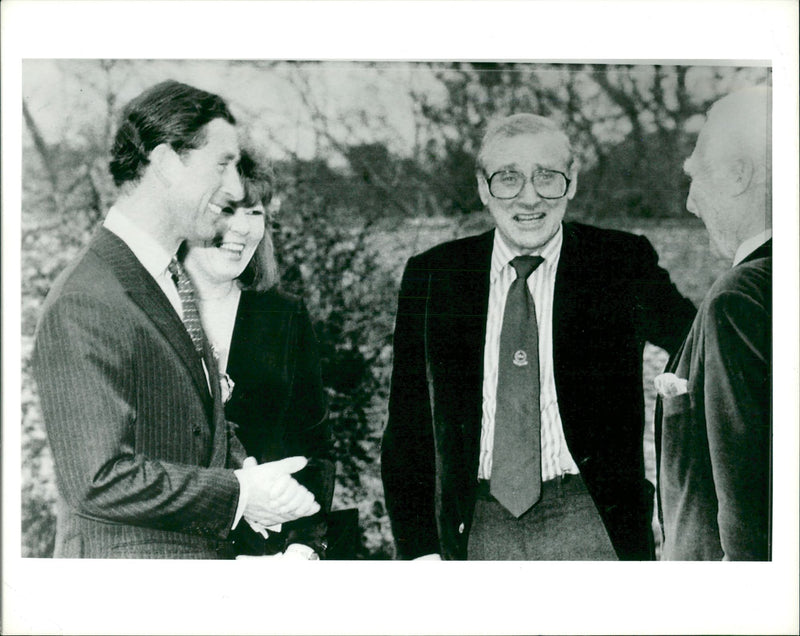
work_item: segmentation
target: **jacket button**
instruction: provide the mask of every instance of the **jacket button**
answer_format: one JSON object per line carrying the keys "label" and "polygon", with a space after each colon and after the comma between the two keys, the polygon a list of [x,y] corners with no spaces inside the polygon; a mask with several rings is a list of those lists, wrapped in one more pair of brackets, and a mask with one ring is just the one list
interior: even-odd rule
{"label": "jacket button", "polygon": [[201,430],[199,426],[194,426],[192,430],[192,431],[195,436],[199,436],[201,432]]}
{"label": "jacket button", "polygon": [[458,533],[460,534],[463,534],[465,529],[465,525],[463,522],[459,525],[458,529]]}

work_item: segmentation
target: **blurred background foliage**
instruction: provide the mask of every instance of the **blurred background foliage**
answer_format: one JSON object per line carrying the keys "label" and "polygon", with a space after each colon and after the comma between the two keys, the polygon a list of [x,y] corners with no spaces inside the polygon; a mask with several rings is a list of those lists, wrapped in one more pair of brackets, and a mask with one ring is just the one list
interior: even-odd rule
{"label": "blurred background foliage", "polygon": [[[398,283],[406,258],[438,242],[480,231],[491,226],[476,194],[474,158],[485,126],[493,118],[527,110],[558,119],[571,136],[581,167],[577,194],[567,217],[648,235],[682,292],[697,303],[726,264],[710,254],[703,226],[685,211],[686,184],[682,169],[710,103],[734,89],[769,82],[769,70],[762,67],[574,64],[468,63],[85,60],[28,60],[23,63],[22,335],[22,555],[51,556],[53,547],[55,488],[52,463],[30,368],[30,352],[40,306],[55,277],[86,243],[116,195],[106,165],[120,107],[146,87],[170,77],[222,94],[230,104],[248,141],[272,158],[277,176],[274,234],[285,289],[302,296],[310,309],[322,351],[323,373],[336,440],[338,471],[334,508],[358,507],[361,527],[360,558],[386,559],[394,555],[380,480],[379,447],[385,421],[392,353],[391,342]],[[648,345],[644,362],[649,424],[652,419],[652,377],[663,369],[665,353]],[[649,474],[653,477],[652,440],[648,440]]]}

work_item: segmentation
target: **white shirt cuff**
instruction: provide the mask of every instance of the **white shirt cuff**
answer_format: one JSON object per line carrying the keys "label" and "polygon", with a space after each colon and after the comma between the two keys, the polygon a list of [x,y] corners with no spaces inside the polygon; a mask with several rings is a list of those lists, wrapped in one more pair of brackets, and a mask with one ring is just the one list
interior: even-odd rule
{"label": "white shirt cuff", "polygon": [[249,493],[247,483],[247,481],[240,476],[240,472],[244,469],[233,470],[239,484],[239,497],[236,511],[231,530],[236,528],[243,515],[246,505]]}

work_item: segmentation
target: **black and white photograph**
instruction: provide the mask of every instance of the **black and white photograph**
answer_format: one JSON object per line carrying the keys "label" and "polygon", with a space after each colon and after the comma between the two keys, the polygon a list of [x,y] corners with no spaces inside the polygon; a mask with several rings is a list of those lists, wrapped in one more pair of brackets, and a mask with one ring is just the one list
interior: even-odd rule
{"label": "black and white photograph", "polygon": [[[762,47],[735,53],[729,35],[714,54],[688,46],[657,55],[638,39],[624,55],[543,46],[489,44],[464,49],[465,31],[434,52],[364,39],[358,56],[321,40],[304,49],[294,40],[300,7],[321,14],[377,19],[369,2],[239,5],[242,34],[277,38],[267,46],[149,45],[146,36],[132,45],[30,47],[18,37],[3,67],[3,621],[11,633],[790,633],[797,628],[797,297],[797,54],[783,52],[768,35],[777,16],[798,15],[792,3],[770,2],[752,39]],[[558,21],[566,9],[524,2],[431,3],[437,16],[463,11],[472,29],[524,31],[509,23],[511,13]],[[155,29],[162,36],[183,7],[197,9],[205,34],[232,17],[218,3],[163,3],[169,14]],[[403,23],[420,26],[424,3],[379,3],[385,20],[403,5]],[[156,24],[157,2],[143,2],[136,25]],[[3,15],[5,25],[31,4],[17,1]],[[735,3],[702,3],[696,18]],[[743,29],[755,2],[734,13]],[[624,16],[627,3],[596,3]],[[122,607],[138,608],[135,619],[119,619]],[[103,20],[133,15],[122,6]],[[91,3],[67,3],[83,16]]]}

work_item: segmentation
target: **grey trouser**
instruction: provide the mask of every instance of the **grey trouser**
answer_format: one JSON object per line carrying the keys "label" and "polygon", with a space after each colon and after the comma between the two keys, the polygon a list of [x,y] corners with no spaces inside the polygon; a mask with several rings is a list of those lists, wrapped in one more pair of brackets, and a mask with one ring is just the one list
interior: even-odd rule
{"label": "grey trouser", "polygon": [[468,544],[468,560],[618,560],[599,514],[580,476],[575,474],[542,483],[542,496],[539,502],[519,518],[515,518],[488,493],[488,482],[481,482]]}

